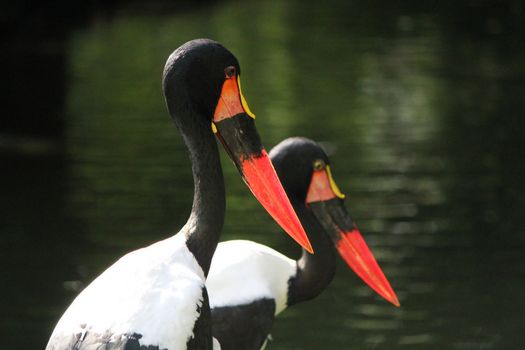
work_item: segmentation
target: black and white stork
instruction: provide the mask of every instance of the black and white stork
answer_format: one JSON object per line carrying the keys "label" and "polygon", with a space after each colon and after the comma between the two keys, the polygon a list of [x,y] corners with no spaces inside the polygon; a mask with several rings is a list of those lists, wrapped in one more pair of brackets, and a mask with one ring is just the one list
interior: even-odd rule
{"label": "black and white stork", "polygon": [[234,240],[219,243],[213,259],[207,281],[213,324],[213,334],[219,341],[223,350],[243,349],[248,350],[264,348],[275,317],[287,307],[316,297],[328,286],[334,276],[336,264],[336,250],[349,266],[374,290],[394,305],[399,306],[399,301],[356,226],[345,209],[343,196],[332,176],[329,158],[319,145],[307,138],[289,138],[274,147],[270,153],[273,164],[288,195],[309,237],[315,252],[314,256],[303,250],[300,259],[294,260],[264,245],[244,240]]}
{"label": "black and white stork", "polygon": [[168,110],[182,136],[191,160],[194,183],[194,195],[191,213],[187,222],[178,233],[166,239],[125,255],[101,274],[78,295],[60,319],[49,340],[46,350],[137,349],[165,349],[169,350],[192,349],[218,349],[218,344],[212,337],[210,313],[205,281],[223,225],[225,206],[225,192],[219,155],[215,136],[219,139],[254,195],[285,231],[306,249],[311,251],[310,243],[282,187],[255,128],[254,117],[242,94],[239,80],[240,66],[235,56],[220,44],[209,39],[198,39],[185,43],[169,56],[163,72],[163,89]]}

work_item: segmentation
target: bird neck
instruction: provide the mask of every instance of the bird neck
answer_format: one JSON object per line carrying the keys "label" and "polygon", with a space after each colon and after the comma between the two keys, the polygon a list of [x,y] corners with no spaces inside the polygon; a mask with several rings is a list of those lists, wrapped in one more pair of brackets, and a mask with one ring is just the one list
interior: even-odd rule
{"label": "bird neck", "polygon": [[225,204],[225,196],[224,181],[219,153],[215,138],[212,132],[210,123],[205,123],[206,119],[199,115],[195,115],[191,117],[193,123],[178,124],[189,153],[192,166],[194,185],[194,194],[192,208],[190,216],[182,231],[186,236],[186,244],[207,276],[210,266],[212,257],[218,243],[224,222]]}
{"label": "bird neck", "polygon": [[329,284],[332,280],[335,273],[336,263],[336,254],[335,249],[329,237],[310,209],[306,207],[304,203],[297,201],[293,201],[294,208],[307,233],[315,253],[310,254],[302,248],[302,255],[297,261],[297,270],[296,275],[289,280],[288,297],[288,306],[293,304],[312,299],[321,293]]}

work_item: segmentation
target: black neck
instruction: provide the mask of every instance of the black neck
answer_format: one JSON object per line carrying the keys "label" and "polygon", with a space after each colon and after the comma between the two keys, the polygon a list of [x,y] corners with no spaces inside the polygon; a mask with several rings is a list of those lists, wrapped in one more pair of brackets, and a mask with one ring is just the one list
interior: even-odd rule
{"label": "black neck", "polygon": [[201,116],[195,115],[190,117],[194,123],[178,124],[189,152],[192,168],[194,183],[194,195],[192,209],[189,219],[181,231],[187,236],[187,246],[194,255],[207,277],[213,255],[219,240],[224,221],[225,203],[225,195],[224,182],[218,149],[215,138],[211,130],[211,123],[206,123],[206,119]]}
{"label": "black neck", "polygon": [[336,254],[333,244],[321,225],[317,220],[311,210],[306,207],[304,203],[292,199],[292,203],[297,214],[307,233],[315,253],[314,255],[310,254],[303,249],[301,257],[297,262],[297,274],[289,279],[288,298],[288,305],[312,299],[321,293],[329,284],[332,280],[335,273],[336,261]]}

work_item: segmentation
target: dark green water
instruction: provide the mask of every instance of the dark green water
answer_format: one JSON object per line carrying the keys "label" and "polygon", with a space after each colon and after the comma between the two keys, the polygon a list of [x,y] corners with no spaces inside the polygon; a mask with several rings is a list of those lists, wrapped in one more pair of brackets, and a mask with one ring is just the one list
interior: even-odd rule
{"label": "dark green water", "polygon": [[[268,150],[285,137],[302,135],[325,143],[332,152],[333,174],[347,198],[347,205],[401,300],[398,310],[376,296],[341,262],[334,282],[317,300],[286,310],[274,325],[272,349],[525,349],[525,290],[525,154],[525,7],[519,2],[467,2],[455,5],[407,3],[402,7],[363,1],[310,3],[251,1],[183,9],[163,9],[161,1],[152,6],[119,5],[110,16],[93,14],[89,21],[68,32],[62,40],[64,88],[49,91],[61,95],[59,112],[40,108],[42,102],[30,95],[23,97],[38,120],[61,115],[63,130],[52,141],[1,134],[2,183],[0,224],[1,308],[0,329],[3,349],[42,349],[58,318],[80,290],[122,254],[177,232],[188,216],[193,189],[189,163],[178,134],[166,112],[160,86],[161,71],[170,52],[184,42],[197,37],[210,37],[222,42],[239,58],[243,71],[243,90],[257,118],[257,127]],[[298,250],[256,202],[227,158],[223,158],[228,196],[224,239],[241,238],[259,241],[295,257]]]}

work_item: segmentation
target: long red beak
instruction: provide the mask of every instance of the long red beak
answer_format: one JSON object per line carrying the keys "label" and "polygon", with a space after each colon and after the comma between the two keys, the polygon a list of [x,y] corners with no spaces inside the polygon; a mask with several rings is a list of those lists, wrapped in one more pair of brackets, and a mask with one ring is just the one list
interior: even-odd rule
{"label": "long red beak", "polygon": [[255,116],[249,109],[240,87],[238,76],[226,74],[226,76],[212,122],[212,129],[237,167],[244,180],[254,195],[273,218],[293,239],[309,252],[313,254],[313,249],[301,224],[285,192],[256,130],[254,121]]}
{"label": "long red beak", "polygon": [[396,295],[362,236],[347,211],[344,205],[344,196],[336,185],[331,173],[330,166],[326,166],[313,172],[307,195],[306,201],[316,217],[321,224],[330,235],[340,255],[355,273],[369,286],[380,295],[397,307],[401,306]]}
{"label": "long red beak", "polygon": [[341,232],[339,242],[335,245],[341,256],[357,275],[375,291],[384,298],[397,307],[401,306],[397,296],[382,271],[358,229],[355,226],[354,229],[348,232]]}

